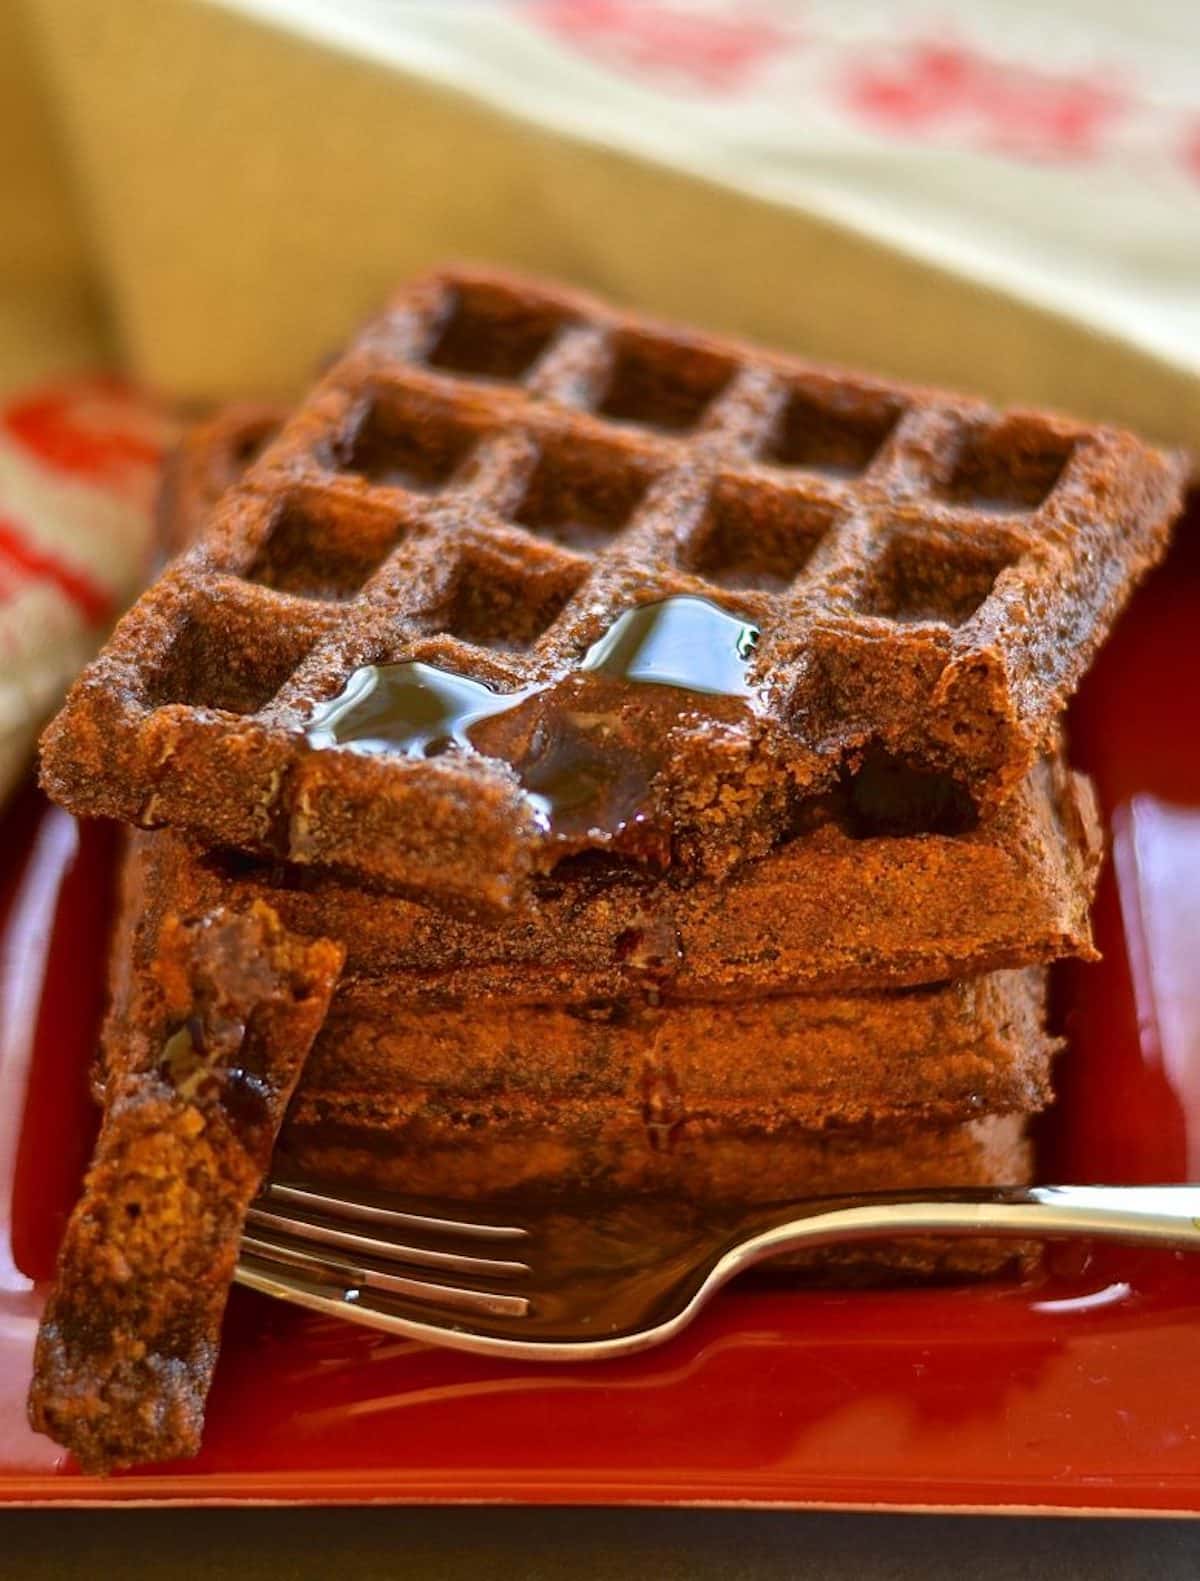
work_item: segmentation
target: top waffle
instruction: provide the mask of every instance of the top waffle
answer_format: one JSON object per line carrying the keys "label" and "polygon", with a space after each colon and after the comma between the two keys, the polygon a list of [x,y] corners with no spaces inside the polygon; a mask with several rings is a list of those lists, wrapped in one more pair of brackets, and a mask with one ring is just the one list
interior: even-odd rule
{"label": "top waffle", "polygon": [[213,511],[205,535],[137,604],[75,688],[44,744],[45,784],[74,810],[187,829],[209,841],[324,865],[433,896],[504,907],[526,875],[563,855],[515,768],[547,722],[539,717],[481,748],[422,754],[319,749],[311,729],[362,667],[417,663],[512,694],[569,681],[624,611],[685,595],[719,607],[760,631],[747,665],[747,697],[720,707],[675,690],[667,715],[657,706],[617,752],[634,760],[653,737],[654,813],[668,830],[654,857],[718,871],[792,833],[807,797],[864,772],[967,821],[1001,803],[1052,741],[1061,708],[1138,577],[1160,556],[1180,498],[1185,464],[1118,431],[851,375],[635,318],[574,293],[493,273],[459,270],[416,283],[358,338]]}

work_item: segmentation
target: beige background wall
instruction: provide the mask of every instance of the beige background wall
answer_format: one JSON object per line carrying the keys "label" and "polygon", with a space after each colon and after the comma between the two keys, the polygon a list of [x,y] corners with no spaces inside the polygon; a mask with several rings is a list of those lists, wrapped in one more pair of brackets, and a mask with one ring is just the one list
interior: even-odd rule
{"label": "beige background wall", "polygon": [[24,5],[7,0],[0,7],[0,392],[54,368],[93,360],[104,354],[100,309],[57,126],[48,103]]}
{"label": "beige background wall", "polygon": [[[631,156],[552,133],[425,80],[310,42],[203,0],[20,0],[31,7],[64,143],[122,348],[142,377],[190,398],[291,390],[395,280],[450,254],[496,259],[557,273],[640,305],[776,341],[808,353],[983,391],[1001,400],[1048,404],[1128,422],[1169,440],[1200,439],[1200,383],[1158,357],[1083,330],[1077,322],[891,251],[792,206],[760,201]],[[62,257],[77,261],[79,244],[69,237]]]}

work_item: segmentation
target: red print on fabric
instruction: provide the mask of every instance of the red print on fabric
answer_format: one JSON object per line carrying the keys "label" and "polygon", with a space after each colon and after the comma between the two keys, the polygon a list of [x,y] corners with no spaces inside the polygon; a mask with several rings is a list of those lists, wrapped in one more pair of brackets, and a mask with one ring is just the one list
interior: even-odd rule
{"label": "red print on fabric", "polygon": [[789,40],[779,28],[755,16],[721,17],[699,15],[675,7],[638,0],[536,0],[531,12],[548,28],[585,51],[640,74],[686,82],[693,87],[717,93],[734,91],[766,60],[777,53]]}
{"label": "red print on fabric", "polygon": [[57,588],[76,608],[88,624],[102,626],[112,614],[113,599],[111,593],[100,585],[86,572],[71,565],[54,552],[36,545],[18,523],[0,514],[0,602],[12,595],[19,586],[30,581],[49,583]]}
{"label": "red print on fabric", "polygon": [[1128,105],[1125,96],[1099,75],[1055,75],[998,62],[963,46],[918,42],[890,60],[852,68],[845,83],[848,106],[883,128],[913,134],[964,130],[985,147],[1028,158],[1087,159],[1101,153],[1103,136]]}
{"label": "red print on fabric", "polygon": [[1185,135],[1182,153],[1184,168],[1195,180],[1200,181],[1200,118],[1196,118]]}
{"label": "red print on fabric", "polygon": [[0,424],[31,455],[48,468],[121,491],[129,488],[140,490],[149,469],[158,467],[166,434],[151,419],[144,403],[138,404],[118,379],[96,376],[51,386],[19,399],[0,412]]}

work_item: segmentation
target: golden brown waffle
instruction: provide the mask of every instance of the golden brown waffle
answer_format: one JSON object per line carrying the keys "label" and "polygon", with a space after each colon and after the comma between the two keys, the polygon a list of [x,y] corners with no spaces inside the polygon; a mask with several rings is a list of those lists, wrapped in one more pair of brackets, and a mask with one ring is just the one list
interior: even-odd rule
{"label": "golden brown waffle", "polygon": [[[414,989],[411,970],[363,970],[373,952],[358,941],[373,930],[366,900],[359,926],[346,929],[347,964],[305,1066],[290,1118],[383,1130],[405,1126],[434,1105],[461,1111],[464,1136],[497,1108],[528,1119],[531,1132],[551,1132],[568,1111],[612,1102],[652,1125],[713,1120],[730,1130],[955,1122],[987,1113],[1032,1112],[1045,1101],[1053,1042],[1044,1034],[1045,972],[1001,971],[901,991],[824,993],[701,1001],[667,998],[660,973],[631,970],[624,996],[550,1002],[468,992],[459,997]],[[103,1041],[107,1071],[118,1078],[141,1039],[135,985],[155,971],[179,914],[194,915],[212,903],[205,880],[172,867],[170,835],[141,835],[133,844],[117,935],[126,942],[112,962],[109,1015]],[[293,909],[292,921],[307,929],[319,909],[328,929],[340,931],[345,916],[321,887],[314,907]],[[223,892],[238,911],[257,904],[251,887],[230,882]],[[264,888],[276,910],[281,897]]]}
{"label": "golden brown waffle", "polygon": [[337,997],[316,1041],[289,1113],[289,1124],[373,1133],[401,1149],[435,1117],[456,1127],[465,1150],[486,1145],[487,1132],[498,1123],[536,1140],[606,1114],[640,1125],[643,1147],[667,1151],[697,1132],[726,1136],[869,1125],[877,1128],[961,1122],[984,1114],[1038,1111],[1047,1102],[1054,1042],[1044,1035],[1045,973],[1029,971],[998,973],[907,991],[673,1004],[652,1007],[622,1002],[566,1007],[459,1002],[408,1005],[402,1014],[377,985],[360,985]]}
{"label": "golden brown waffle", "polygon": [[289,1128],[276,1153],[276,1175],[352,1180],[381,1189],[465,1199],[514,1197],[524,1192],[545,1194],[585,1182],[601,1201],[604,1193],[670,1193],[684,1202],[729,1204],[892,1188],[1018,1184],[1028,1179],[1031,1165],[1023,1115],[988,1117],[958,1125],[821,1133],[792,1129],[732,1134],[699,1123],[670,1150],[648,1149],[639,1119],[611,1107],[591,1115],[568,1114],[563,1123],[532,1137],[522,1121],[499,1116],[477,1129],[477,1142],[467,1145],[451,1113],[431,1114],[399,1136],[389,1137],[323,1126],[311,1131],[299,1125]]}
{"label": "golden brown waffle", "polygon": [[192,546],[201,536],[219,499],[241,476],[281,428],[287,414],[282,409],[263,403],[241,402],[225,407],[206,419],[190,426],[168,459],[159,493],[157,516],[157,546],[167,558]]}
{"label": "golden brown waffle", "polygon": [[1085,779],[1042,764],[989,822],[964,835],[858,838],[834,821],[725,879],[681,884],[619,866],[538,880],[519,919],[501,928],[448,916],[416,903],[296,867],[275,869],[203,853],[169,830],[134,836],[145,863],[140,967],[152,967],[159,916],[266,901],[297,934],[338,938],[348,950],[345,981],[370,980],[392,995],[397,1016],[415,1000],[455,998],[563,1005],[652,993],[664,999],[752,998],[767,994],[877,990],[1042,963],[1070,954],[1093,956],[1088,913],[1101,852],[1093,801]]}
{"label": "golden brown waffle", "polygon": [[[350,953],[285,1120],[277,1170],[366,1171],[361,1179],[416,1190],[511,1192],[530,1187],[695,1191],[707,1203],[788,1190],[831,1189],[852,1183],[856,1149],[863,1153],[863,1190],[887,1169],[942,1169],[927,1180],[949,1183],[960,1168],[979,1180],[1015,1178],[1028,1166],[1021,1138],[1024,1119],[1046,1102],[1048,1066],[1056,1046],[1041,1030],[1045,975],[1037,971],[1000,973],[912,990],[705,1003],[661,1001],[632,972],[629,997],[620,1001],[562,1004],[405,997],[415,984],[365,972],[361,936],[375,914],[377,935],[387,937],[389,909],[419,909],[392,897],[360,897],[359,927],[350,927],[344,905],[327,905],[329,884],[320,884],[298,908],[301,929],[318,910],[335,934],[345,926]],[[120,1092],[156,1011],[142,986],[160,973],[180,916],[202,914],[214,873],[181,860],[179,838],[161,832],[134,837],[126,873],[105,1040],[108,1086]],[[216,879],[233,914],[262,907],[253,883]],[[978,1125],[976,1116],[1014,1116],[1011,1123]]]}
{"label": "golden brown waffle", "polygon": [[[545,1005],[479,997],[410,999],[391,977],[362,975],[352,950],[289,1107],[282,1147],[331,1147],[380,1153],[411,1172],[410,1189],[425,1189],[428,1168],[449,1172],[457,1148],[462,1180],[477,1180],[491,1192],[529,1187],[605,1189],[619,1176],[644,1188],[686,1184],[689,1171],[708,1169],[722,1179],[723,1158],[750,1154],[807,1170],[829,1132],[869,1138],[870,1148],[929,1126],[941,1132],[985,1115],[1032,1115],[1047,1101],[1049,1067],[1057,1045],[1044,1034],[1045,973],[1003,972],[910,990],[680,1003],[638,990],[619,1000]],[[118,1090],[145,1036],[146,1005],[137,985],[153,977],[175,934],[177,914],[195,914],[203,895],[188,883],[163,885],[155,861],[173,837],[160,833],[135,840],[119,931],[131,944],[114,959],[110,1013],[104,1035],[107,1082]],[[235,909],[259,904],[231,884],[226,891]]]}
{"label": "golden brown waffle", "polygon": [[561,678],[628,607],[691,593],[748,619],[762,630],[750,669],[762,705],[742,723],[692,721],[668,742],[661,812],[696,837],[672,855],[714,872],[791,834],[798,800],[880,762],[947,778],[958,822],[1000,806],[1051,743],[1061,708],[1139,575],[1159,557],[1178,504],[1185,465],[1120,432],[834,371],[628,316],[581,295],[492,273],[455,271],[418,282],[367,328],[215,511],[206,539],[141,600],[76,688],[45,744],[45,783],[74,810],[190,830],[205,841],[341,869],[353,877],[481,906],[506,907],[528,874],[559,856],[507,762],[456,750],[431,759],[310,749],[304,729],[360,666],[418,659],[509,692]]}

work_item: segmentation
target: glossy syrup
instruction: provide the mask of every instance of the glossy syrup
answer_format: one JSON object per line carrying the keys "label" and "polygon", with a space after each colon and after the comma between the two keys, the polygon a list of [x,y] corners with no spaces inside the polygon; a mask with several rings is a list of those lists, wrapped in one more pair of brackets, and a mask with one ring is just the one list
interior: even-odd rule
{"label": "glossy syrup", "polygon": [[361,752],[397,754],[411,758],[430,758],[453,746],[470,749],[472,728],[486,719],[515,709],[531,695],[530,689],[507,694],[497,693],[483,683],[415,660],[384,666],[366,666],[355,671],[340,694],[318,710],[306,734],[313,747],[350,746]]}
{"label": "glossy syrup", "polygon": [[713,696],[750,697],[748,667],[759,635],[756,627],[706,600],[688,596],[678,596],[623,612],[602,637],[589,649],[581,664],[580,671],[631,683],[659,685]]}
{"label": "glossy syrup", "polygon": [[660,857],[669,834],[669,815],[655,804],[653,785],[667,758],[669,732],[689,717],[736,718],[749,714],[753,693],[748,673],[758,633],[753,625],[702,598],[678,596],[625,611],[589,649],[575,672],[551,683],[500,694],[479,681],[416,660],[354,671],[342,692],[318,711],[306,732],[310,745],[426,759],[452,749],[475,751],[512,764],[547,832],[562,842],[581,846],[620,839],[648,860]]}

